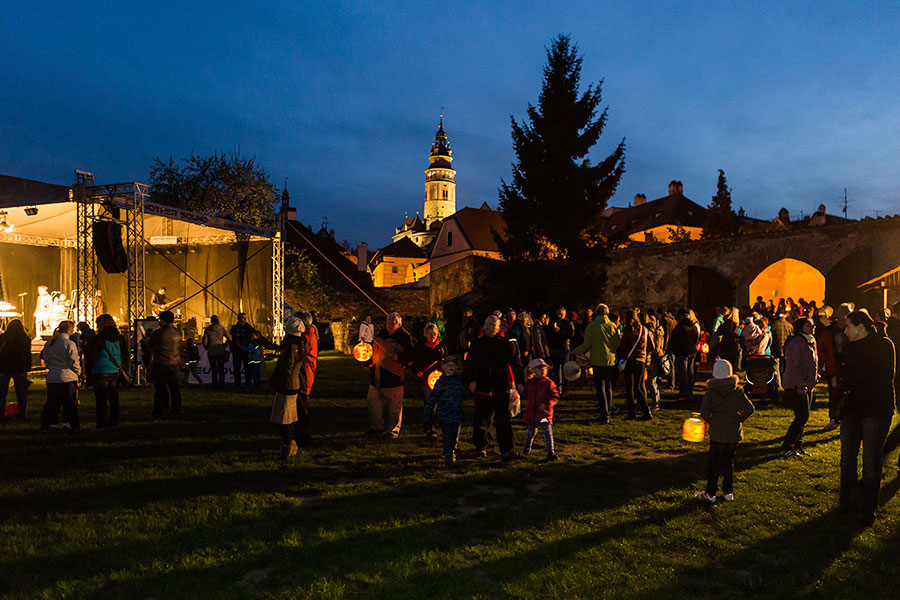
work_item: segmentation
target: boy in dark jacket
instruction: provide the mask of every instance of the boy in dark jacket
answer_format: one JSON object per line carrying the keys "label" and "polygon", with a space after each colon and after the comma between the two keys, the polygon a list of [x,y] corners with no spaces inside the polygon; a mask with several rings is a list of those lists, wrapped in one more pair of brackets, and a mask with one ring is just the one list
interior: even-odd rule
{"label": "boy in dark jacket", "polygon": [[733,374],[732,366],[728,361],[719,359],[713,365],[713,379],[709,380],[707,390],[701,402],[701,418],[709,424],[709,433],[710,441],[708,479],[705,491],[696,493],[694,497],[715,504],[719,475],[723,478],[722,487],[725,501],[733,501],[733,484],[734,468],[733,461],[737,445],[743,438],[742,423],[756,410],[739,385],[738,377]]}
{"label": "boy in dark jacket", "polygon": [[461,378],[456,375],[457,367],[457,360],[455,356],[448,356],[443,359],[442,365],[443,375],[438,379],[426,401],[423,418],[423,425],[427,427],[434,422],[433,416],[435,412],[443,433],[443,453],[445,466],[450,466],[456,462],[456,452],[461,425],[464,399],[472,395],[466,388]]}

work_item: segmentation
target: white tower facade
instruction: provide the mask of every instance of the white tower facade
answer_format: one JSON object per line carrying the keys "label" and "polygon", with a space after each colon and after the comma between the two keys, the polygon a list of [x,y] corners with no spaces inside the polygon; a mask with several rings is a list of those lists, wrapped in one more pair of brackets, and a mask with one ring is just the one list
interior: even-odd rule
{"label": "white tower facade", "polygon": [[436,221],[440,221],[456,212],[455,179],[455,171],[452,167],[452,151],[446,134],[443,129],[442,117],[433,143],[429,159],[429,166],[425,171],[426,177],[424,211],[424,216],[427,227]]}

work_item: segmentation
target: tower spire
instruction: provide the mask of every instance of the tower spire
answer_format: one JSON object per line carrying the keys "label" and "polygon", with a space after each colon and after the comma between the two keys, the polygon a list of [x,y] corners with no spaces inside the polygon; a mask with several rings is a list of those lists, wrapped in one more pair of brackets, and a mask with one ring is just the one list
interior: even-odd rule
{"label": "tower spire", "polygon": [[425,203],[423,215],[428,226],[435,222],[439,222],[445,218],[456,212],[455,183],[455,171],[452,167],[452,152],[448,137],[443,128],[443,105],[439,121],[439,128],[435,134],[429,158],[429,167],[425,170],[426,178]]}

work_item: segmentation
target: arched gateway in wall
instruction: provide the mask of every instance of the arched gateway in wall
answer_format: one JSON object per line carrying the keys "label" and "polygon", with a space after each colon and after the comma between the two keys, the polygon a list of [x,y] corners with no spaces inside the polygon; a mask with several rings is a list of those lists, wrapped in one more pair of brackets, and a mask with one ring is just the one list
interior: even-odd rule
{"label": "arched gateway in wall", "polygon": [[[635,246],[611,252],[605,300],[616,305],[655,305],[691,306],[703,314],[726,301],[730,285],[733,292],[733,301],[736,305],[751,304],[750,287],[753,281],[768,268],[786,259],[803,262],[825,278],[824,298],[830,305],[849,300],[874,308],[880,306],[881,299],[878,293],[861,294],[856,288],[859,284],[900,265],[900,216],[797,230],[749,235],[731,239]],[[900,295],[892,291],[888,301],[898,302]]]}

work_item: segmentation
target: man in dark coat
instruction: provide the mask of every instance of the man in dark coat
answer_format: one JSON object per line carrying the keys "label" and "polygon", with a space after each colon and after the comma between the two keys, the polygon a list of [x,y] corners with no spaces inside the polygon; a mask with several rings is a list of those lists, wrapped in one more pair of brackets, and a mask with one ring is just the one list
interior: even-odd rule
{"label": "man in dark coat", "polygon": [[562,367],[568,360],[571,341],[575,334],[575,330],[571,321],[567,317],[567,311],[564,306],[560,306],[557,311],[557,318],[550,329],[548,339],[553,370],[561,396],[564,392],[564,379],[562,375]]}
{"label": "man in dark coat", "polygon": [[696,355],[696,346],[699,340],[699,333],[695,323],[689,318],[688,313],[685,309],[680,309],[679,314],[680,320],[678,324],[673,330],[670,340],[669,349],[675,358],[675,370],[677,377],[680,398],[689,399],[693,397],[694,377],[694,362]]}
{"label": "man in dark coat", "polygon": [[775,361],[775,367],[776,387],[782,388],[782,376],[785,368],[784,359],[784,345],[789,338],[793,335],[794,331],[792,324],[786,320],[784,313],[779,313],[771,325],[772,338],[771,349],[771,355]]}
{"label": "man in dark coat", "polygon": [[248,387],[250,383],[247,368],[249,364],[249,353],[241,349],[250,345],[253,328],[248,322],[246,313],[242,312],[237,315],[238,322],[231,327],[230,334],[231,338],[230,349],[232,354],[233,368],[233,375],[236,388],[241,389],[241,373],[245,373],[245,377]]}
{"label": "man in dark coat", "polygon": [[154,397],[153,418],[161,418],[168,411],[173,416],[179,416],[181,408],[182,400],[178,374],[184,361],[182,337],[180,331],[174,327],[174,314],[169,310],[159,313],[160,326],[151,333],[149,340],[149,347],[151,354],[151,377],[154,387]]}

